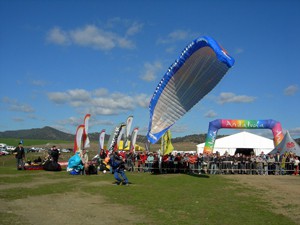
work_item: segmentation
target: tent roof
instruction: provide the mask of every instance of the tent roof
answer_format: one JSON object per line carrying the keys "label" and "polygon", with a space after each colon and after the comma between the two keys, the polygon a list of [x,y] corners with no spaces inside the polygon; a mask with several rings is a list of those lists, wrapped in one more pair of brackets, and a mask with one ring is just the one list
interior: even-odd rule
{"label": "tent roof", "polygon": [[279,145],[278,145],[269,153],[273,154],[277,154],[275,153],[280,152],[280,155],[284,154],[286,152],[292,152],[296,154],[298,156],[300,156],[300,148],[296,141],[291,137],[288,131],[287,130],[283,140],[281,141]]}
{"label": "tent roof", "polygon": [[[213,152],[219,151],[223,149],[225,150],[229,150],[231,153],[231,150],[239,148],[251,149],[255,149],[263,151],[267,151],[264,153],[267,153],[273,149],[274,149],[274,144],[273,140],[251,133],[244,131],[228,136],[222,138],[216,139]],[[202,143],[197,145],[197,151],[199,152],[198,148],[199,149],[203,149],[205,144],[206,143]]]}

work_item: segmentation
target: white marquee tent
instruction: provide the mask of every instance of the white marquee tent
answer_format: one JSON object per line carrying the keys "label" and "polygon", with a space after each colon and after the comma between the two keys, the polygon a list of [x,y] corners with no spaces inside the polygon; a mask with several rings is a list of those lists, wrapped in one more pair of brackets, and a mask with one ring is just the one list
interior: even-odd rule
{"label": "white marquee tent", "polygon": [[[216,139],[213,151],[214,154],[217,150],[222,156],[226,151],[231,155],[234,155],[237,148],[238,149],[253,149],[254,153],[258,156],[262,151],[266,154],[267,154],[274,149],[274,144],[273,140],[254,134],[244,131],[242,131],[242,132],[228,136],[222,138]],[[202,143],[197,145],[197,153],[203,153],[203,148],[204,150],[205,143]]]}

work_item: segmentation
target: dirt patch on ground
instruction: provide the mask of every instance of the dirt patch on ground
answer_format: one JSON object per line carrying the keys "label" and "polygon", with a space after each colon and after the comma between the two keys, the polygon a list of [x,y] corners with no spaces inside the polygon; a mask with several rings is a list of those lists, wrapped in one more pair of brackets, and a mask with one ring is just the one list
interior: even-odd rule
{"label": "dirt patch on ground", "polygon": [[[88,194],[83,192],[68,192],[66,193],[53,194],[34,196],[15,200],[7,201],[0,199],[0,214],[5,215],[10,215],[11,221],[5,217],[5,224],[9,224],[52,225],[66,225],[70,224],[75,225],[81,225],[83,224],[94,225],[104,224],[109,225],[122,224],[126,225],[141,224],[153,224],[149,220],[146,215],[137,215],[133,207],[116,204],[111,203],[105,196]],[[52,184],[63,182],[69,182],[64,179],[49,179],[38,177],[34,177],[33,182],[23,183],[21,188],[36,188],[43,185]],[[0,191],[17,188],[21,185],[17,183],[9,183],[11,184],[0,185]],[[111,182],[103,181],[98,182],[92,182],[86,185],[91,186],[112,185]],[[10,177],[9,176],[1,176],[3,177]]]}
{"label": "dirt patch on ground", "polygon": [[[49,179],[35,178],[34,182],[31,182],[22,184],[22,188],[32,188],[37,186],[51,184],[56,183],[63,182],[66,180],[64,179],[59,179],[53,180]],[[21,186],[19,184],[15,184],[11,183],[11,184],[0,185],[0,191],[2,190],[16,188]]]}
{"label": "dirt patch on ground", "polygon": [[[144,215],[136,215],[131,208],[116,204],[111,204],[102,196],[93,196],[83,193],[77,193],[73,194],[69,193],[64,194],[56,194],[44,196],[32,197],[24,199],[20,199],[9,202],[5,202],[5,209],[1,207],[0,208],[2,212],[15,214],[32,224],[41,224],[45,225],[62,224],[82,225],[83,224],[95,225],[102,224],[110,225],[121,224],[129,225],[136,224],[142,224],[146,219]],[[0,201],[0,202],[3,207],[4,202]]]}
{"label": "dirt patch on ground", "polygon": [[225,175],[224,178],[227,178],[244,185],[245,186],[252,187],[257,190],[259,190],[261,194],[260,197],[264,200],[272,204],[271,212],[272,211],[278,214],[281,214],[290,218],[297,224],[299,224],[300,218],[300,182],[300,176],[277,176],[241,175]]}

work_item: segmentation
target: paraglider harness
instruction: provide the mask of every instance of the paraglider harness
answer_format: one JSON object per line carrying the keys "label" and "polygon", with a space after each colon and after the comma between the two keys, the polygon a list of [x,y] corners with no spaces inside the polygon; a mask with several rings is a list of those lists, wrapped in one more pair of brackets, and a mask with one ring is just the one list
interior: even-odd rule
{"label": "paraglider harness", "polygon": [[119,153],[115,152],[111,155],[110,160],[110,162],[109,162],[112,168],[113,172],[116,171],[121,170],[125,170],[125,163],[122,159],[118,154]]}

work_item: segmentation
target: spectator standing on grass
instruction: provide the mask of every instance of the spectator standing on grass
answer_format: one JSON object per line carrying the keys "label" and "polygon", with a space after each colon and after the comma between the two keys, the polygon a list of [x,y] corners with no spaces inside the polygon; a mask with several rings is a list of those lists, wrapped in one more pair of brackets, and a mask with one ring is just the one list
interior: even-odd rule
{"label": "spectator standing on grass", "polygon": [[286,173],[286,154],[282,154],[280,162],[281,162],[280,167],[280,173],[281,175],[285,175]]}
{"label": "spectator standing on grass", "polygon": [[277,152],[274,158],[275,160],[275,175],[280,175],[280,165],[281,159],[280,154],[281,153]]}
{"label": "spectator standing on grass", "polygon": [[217,157],[215,153],[213,153],[210,157],[209,159],[210,163],[210,174],[216,174],[217,170]]}
{"label": "spectator standing on grass", "polygon": [[275,165],[275,159],[273,155],[274,154],[270,154],[268,158],[268,168],[269,174],[273,174],[274,176],[275,172],[275,168],[276,170]]}
{"label": "spectator standing on grass", "polygon": [[148,170],[147,171],[151,173],[153,168],[154,158],[152,151],[148,156],[147,158],[148,166]]}
{"label": "spectator standing on grass", "polygon": [[80,150],[80,155],[81,161],[83,165],[84,169],[83,167],[82,175],[86,174],[86,171],[88,171],[89,165],[88,163],[89,159],[87,150],[84,148],[81,152]]}
{"label": "spectator standing on grass", "polygon": [[252,175],[257,174],[256,168],[257,170],[256,163],[256,158],[254,154],[251,154],[251,156],[249,160],[250,164],[250,174]]}
{"label": "spectator standing on grass", "polygon": [[241,154],[243,155],[240,157],[240,170],[241,168],[240,173],[242,174],[246,174],[247,173],[246,166],[247,159],[245,154]]}
{"label": "spectator standing on grass", "polygon": [[263,166],[264,160],[261,156],[261,155],[257,157],[256,160],[257,171],[258,175],[263,175],[264,173],[263,174],[264,168]]}
{"label": "spectator standing on grass", "polygon": [[239,153],[235,154],[232,158],[233,158],[232,170],[232,173],[235,174],[239,173]]}
{"label": "spectator standing on grass", "polygon": [[197,161],[197,155],[191,154],[189,156],[189,168],[188,172],[191,174],[194,174],[195,172],[195,165]]}
{"label": "spectator standing on grass", "polygon": [[106,151],[103,149],[101,149],[99,154],[100,162],[100,163],[104,161],[107,156]]}
{"label": "spectator standing on grass", "polygon": [[15,156],[16,160],[16,164],[17,170],[25,170],[24,165],[25,155],[25,151],[23,147],[21,141],[16,148],[15,148],[13,152]]}
{"label": "spectator standing on grass", "polygon": [[262,158],[263,163],[262,161],[263,165],[263,175],[268,175],[268,162],[267,158]]}
{"label": "spectator standing on grass", "polygon": [[298,175],[299,173],[299,161],[300,163],[298,156],[295,156],[294,161],[294,175]]}
{"label": "spectator standing on grass", "polygon": [[128,171],[129,171],[133,172],[134,170],[134,160],[135,156],[133,150],[131,150],[127,153],[126,154],[126,159],[127,167]]}
{"label": "spectator standing on grass", "polygon": [[286,168],[285,166],[286,170],[286,173],[289,175],[293,174],[294,170],[292,169],[294,168],[293,163],[293,158],[290,152],[289,154],[287,151],[286,156],[286,164],[285,162]]}
{"label": "spectator standing on grass", "polygon": [[141,165],[140,165],[142,169],[142,171],[146,172],[144,171],[146,171],[146,166],[147,156],[146,152],[142,152],[144,153],[141,153],[140,157],[141,163]]}
{"label": "spectator standing on grass", "polygon": [[135,163],[135,167],[136,167],[138,172],[141,172],[142,171],[141,167],[142,163],[141,158],[141,154],[139,151],[136,155]]}
{"label": "spectator standing on grass", "polygon": [[174,173],[179,173],[180,171],[181,154],[179,153],[177,153],[174,159]]}
{"label": "spectator standing on grass", "polygon": [[50,155],[51,160],[57,163],[59,158],[59,154],[60,154],[58,149],[57,149],[55,145],[54,145],[49,152],[49,157]]}

